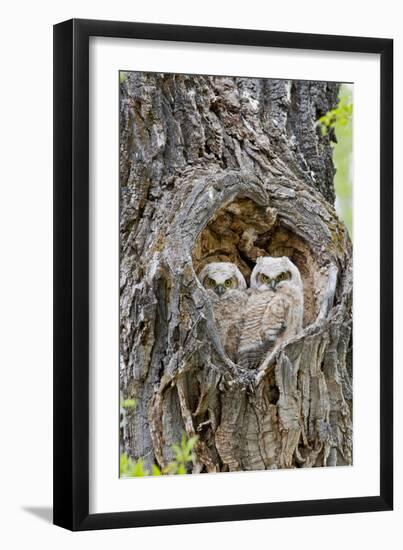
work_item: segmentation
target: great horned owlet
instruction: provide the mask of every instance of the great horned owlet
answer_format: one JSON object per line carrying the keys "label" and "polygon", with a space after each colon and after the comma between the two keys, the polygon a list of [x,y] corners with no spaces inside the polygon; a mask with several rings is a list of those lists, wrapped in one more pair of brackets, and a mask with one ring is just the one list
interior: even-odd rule
{"label": "great horned owlet", "polygon": [[224,349],[231,360],[235,361],[238,348],[242,324],[242,320],[248,298],[246,291],[247,286],[243,275],[235,264],[228,262],[214,262],[205,266],[199,274],[198,278],[207,291],[212,305],[214,317]]}
{"label": "great horned owlet", "polygon": [[237,358],[237,362],[245,368],[257,368],[264,359],[269,351],[272,351],[285,340],[296,334],[302,329],[303,313],[303,285],[298,268],[286,257],[267,257],[259,257],[251,275],[251,286],[245,311]]}

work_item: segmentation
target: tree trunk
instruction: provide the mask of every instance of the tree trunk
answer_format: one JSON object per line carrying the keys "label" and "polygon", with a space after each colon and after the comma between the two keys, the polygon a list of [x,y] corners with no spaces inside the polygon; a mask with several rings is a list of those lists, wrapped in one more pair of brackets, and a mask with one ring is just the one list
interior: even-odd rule
{"label": "tree trunk", "polygon": [[[206,472],[345,465],[352,464],[352,250],[347,231],[335,213],[331,133],[323,137],[316,125],[317,118],[337,105],[338,85],[334,83],[126,72],[120,86],[120,174],[121,196],[120,235],[120,374],[122,399],[136,399],[136,408],[125,410],[121,433],[121,449],[135,459],[142,458],[148,468],[154,463],[163,468],[172,458],[172,444],[179,442],[182,434],[199,435],[193,472]],[[198,271],[210,261],[230,261],[236,263],[248,281],[258,255],[287,256],[298,266],[304,283],[304,331],[268,355],[257,371],[244,371],[227,356],[218,335],[208,296],[197,278]]]}

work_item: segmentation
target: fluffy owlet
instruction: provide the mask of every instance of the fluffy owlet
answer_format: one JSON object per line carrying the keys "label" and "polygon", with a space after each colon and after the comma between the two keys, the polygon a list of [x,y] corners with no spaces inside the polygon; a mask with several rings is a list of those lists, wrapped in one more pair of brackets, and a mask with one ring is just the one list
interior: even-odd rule
{"label": "fluffy owlet", "polygon": [[235,264],[228,262],[215,262],[209,264],[202,269],[198,276],[200,281],[207,291],[212,304],[213,313],[224,349],[231,360],[235,361],[239,343],[243,315],[248,297],[246,291],[247,286],[243,275]]}
{"label": "fluffy owlet", "polygon": [[271,351],[283,341],[298,333],[302,329],[303,313],[303,285],[298,268],[286,257],[267,257],[259,257],[252,273],[249,295],[245,310],[242,332],[240,339],[237,360],[240,365],[246,368],[257,368],[269,351]]}

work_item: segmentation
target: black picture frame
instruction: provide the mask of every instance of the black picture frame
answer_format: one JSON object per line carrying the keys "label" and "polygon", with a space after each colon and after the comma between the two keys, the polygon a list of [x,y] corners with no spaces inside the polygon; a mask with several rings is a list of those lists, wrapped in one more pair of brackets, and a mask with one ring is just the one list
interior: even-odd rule
{"label": "black picture frame", "polygon": [[[72,19],[54,26],[54,524],[73,530],[83,530],[239,520],[391,510],[393,506],[393,115],[393,39],[321,35],[234,29]],[[381,54],[380,189],[381,241],[380,380],[380,490],[378,495],[351,498],[250,504],[94,514],[89,513],[89,212],[89,39],[93,36],[272,47]]]}

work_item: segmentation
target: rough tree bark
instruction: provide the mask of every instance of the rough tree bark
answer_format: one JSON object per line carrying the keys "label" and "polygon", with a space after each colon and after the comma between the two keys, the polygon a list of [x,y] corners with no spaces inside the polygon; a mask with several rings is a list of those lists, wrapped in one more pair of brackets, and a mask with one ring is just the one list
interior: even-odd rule
{"label": "rough tree bark", "polygon": [[[208,472],[352,464],[352,252],[349,238],[334,209],[333,168],[330,135],[322,136],[315,123],[320,116],[337,104],[338,85],[329,83],[183,75],[127,73],[121,85],[120,142],[121,227],[120,302],[121,395],[125,399],[136,399],[137,407],[124,413],[120,448],[135,459],[142,458],[148,467],[154,462],[163,468],[172,458],[171,445],[179,441],[182,433],[199,436],[193,472]],[[218,336],[209,300],[196,274],[208,261],[221,260],[234,261],[248,279],[258,255],[288,255],[299,268],[304,282],[305,307],[303,332],[270,355],[255,372],[244,372],[227,357]]]}

